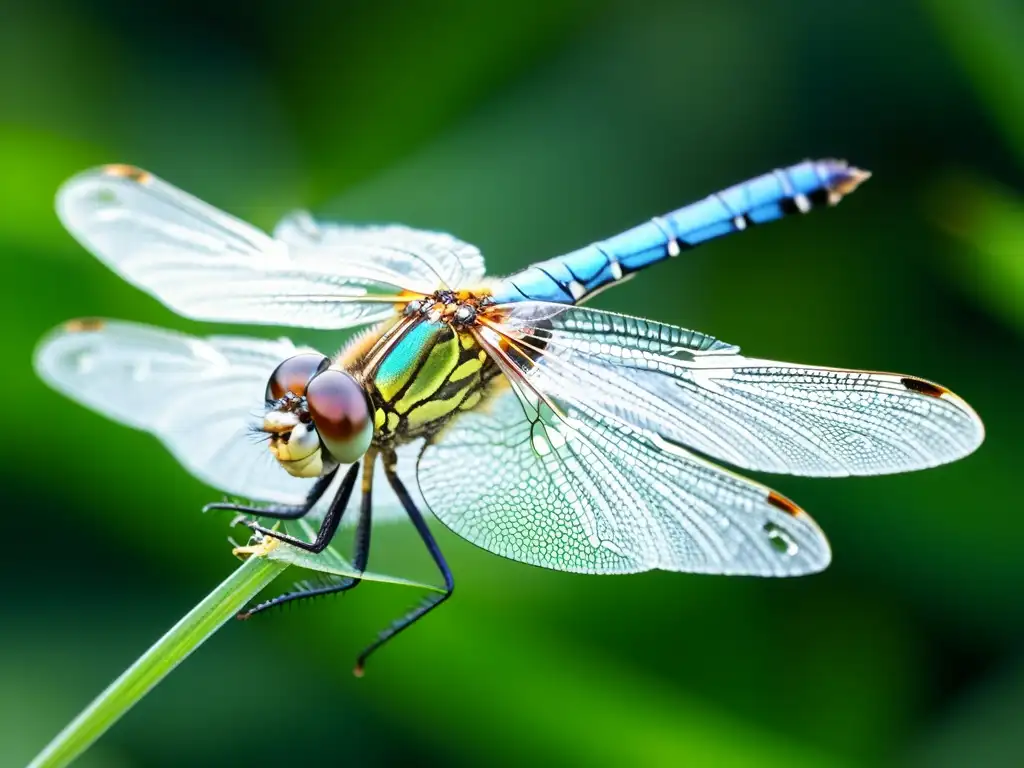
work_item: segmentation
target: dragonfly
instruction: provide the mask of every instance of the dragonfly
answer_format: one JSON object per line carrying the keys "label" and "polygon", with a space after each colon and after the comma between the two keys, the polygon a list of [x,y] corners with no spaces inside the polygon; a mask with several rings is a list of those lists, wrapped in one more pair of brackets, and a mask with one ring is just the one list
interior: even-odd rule
{"label": "dragonfly", "polygon": [[[351,561],[357,575],[368,567],[373,521],[410,519],[445,584],[386,629],[359,656],[354,670],[360,675],[370,654],[447,600],[455,589],[452,572],[423,512],[427,510],[458,536],[496,555],[544,568],[592,574],[625,574],[651,570],[774,577],[809,575],[828,566],[832,551],[820,528],[793,500],[728,468],[806,476],[880,475],[933,467],[971,454],[983,441],[983,422],[966,402],[938,383],[908,375],[779,362],[744,356],[738,347],[697,331],[583,306],[594,295],[709,240],[790,215],[836,204],[870,175],[842,160],[809,160],[747,180],[632,229],[501,278],[487,278],[479,249],[448,234],[393,225],[361,226],[318,221],[304,211],[289,214],[268,234],[131,165],[107,165],[72,176],[57,193],[57,215],[74,238],[120,276],[184,317],[202,321],[341,330],[365,326],[331,355],[289,341],[218,334],[203,338],[119,320],[74,320],[52,331],[36,350],[36,370],[55,390],[124,424],[154,434],[197,479],[249,503],[217,502],[206,507],[234,512],[256,533],[315,554],[324,551],[344,521],[355,523]],[[318,585],[307,583],[239,614],[246,617],[284,603],[353,589],[361,580],[353,576]],[[294,520],[309,515],[320,524],[312,541],[264,526],[261,520]]]}

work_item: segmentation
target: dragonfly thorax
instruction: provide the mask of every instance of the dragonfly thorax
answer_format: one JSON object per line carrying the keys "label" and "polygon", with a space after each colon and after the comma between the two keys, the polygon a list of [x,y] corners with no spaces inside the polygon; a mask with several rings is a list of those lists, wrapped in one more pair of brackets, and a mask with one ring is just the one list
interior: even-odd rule
{"label": "dragonfly thorax", "polygon": [[475,323],[479,312],[494,302],[490,295],[478,295],[474,292],[464,291],[457,292],[445,289],[419,299],[411,301],[405,306],[404,313],[407,316],[419,315],[431,322],[447,322],[458,328],[467,328]]}

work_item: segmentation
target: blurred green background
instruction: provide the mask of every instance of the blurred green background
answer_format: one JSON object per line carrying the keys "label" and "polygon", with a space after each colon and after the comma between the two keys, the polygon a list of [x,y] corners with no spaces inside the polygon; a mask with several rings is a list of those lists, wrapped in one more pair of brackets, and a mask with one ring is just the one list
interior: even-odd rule
{"label": "blurred green background", "polygon": [[[418,596],[404,588],[370,583],[348,596],[227,626],[86,754],[81,766],[380,765],[414,761],[450,765],[1024,765],[1024,527],[1019,494],[1024,263],[1024,8],[1013,0],[902,3],[584,2],[247,3],[105,0],[50,2],[4,0],[0,34],[0,320],[7,381],[3,441],[4,546],[0,566],[0,766],[20,766],[173,622],[234,568],[225,519],[198,513],[218,493],[188,477],[152,438],[109,423],[42,387],[29,367],[33,346],[46,329],[81,314],[120,317],[203,334],[212,328],[184,321],[110,273],[61,230],[51,207],[57,185],[79,169],[105,162],[135,163],[265,228],[296,205],[354,221],[393,221],[450,231],[482,248],[497,275],[603,237],[752,175],[808,157],[839,156],[872,170],[875,178],[840,207],[717,242],[599,298],[596,305],[702,329],[762,357],[902,371],[943,382],[976,406],[990,431],[981,452],[955,465],[913,475],[841,480],[762,477],[807,508],[831,537],[835,564],[822,575],[784,582],[660,573],[599,578],[543,571],[492,557],[436,527],[459,584],[455,599],[375,658],[362,681],[349,674],[356,652]],[[376,530],[373,567],[413,577],[431,574],[410,525]],[[332,352],[342,337],[298,332],[292,336]]]}

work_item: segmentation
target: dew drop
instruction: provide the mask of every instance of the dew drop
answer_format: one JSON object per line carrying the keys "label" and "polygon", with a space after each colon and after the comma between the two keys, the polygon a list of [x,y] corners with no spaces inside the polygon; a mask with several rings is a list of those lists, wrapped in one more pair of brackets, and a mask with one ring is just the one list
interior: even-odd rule
{"label": "dew drop", "polygon": [[775,523],[770,522],[765,524],[763,528],[769,539],[770,544],[774,550],[780,553],[791,557],[796,555],[799,550],[798,546],[789,533]]}
{"label": "dew drop", "polygon": [[76,373],[80,375],[87,375],[95,369],[96,365],[95,355],[87,351],[82,351],[72,357],[70,362]]}
{"label": "dew drop", "polygon": [[97,207],[107,207],[115,205],[119,202],[117,196],[112,190],[106,189],[99,189],[93,194],[93,199]]}

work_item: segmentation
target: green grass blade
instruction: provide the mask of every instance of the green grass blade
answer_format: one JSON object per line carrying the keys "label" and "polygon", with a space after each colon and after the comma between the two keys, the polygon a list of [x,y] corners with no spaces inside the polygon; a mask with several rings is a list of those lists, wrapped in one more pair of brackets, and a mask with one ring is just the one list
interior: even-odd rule
{"label": "green grass blade", "polygon": [[[329,576],[350,577],[357,574],[362,581],[374,581],[418,588],[443,594],[444,589],[440,586],[403,578],[376,573],[371,571],[357,572],[353,565],[340,555],[335,548],[330,547],[318,554],[313,554],[287,544],[271,548],[266,554],[267,558],[307,570],[320,572]],[[304,519],[289,521],[284,527],[287,532],[310,542],[316,538],[316,528]]]}
{"label": "green grass blade", "polygon": [[263,557],[251,557],[246,561],[152,646],[53,739],[32,762],[28,768],[53,768],[70,764],[143,697],[219,628],[239,611],[256,595],[288,567],[288,563]]}
{"label": "green grass blade", "polygon": [[[240,548],[235,552],[251,556],[151,647],[51,741],[28,768],[57,768],[70,764],[220,627],[239,612],[259,593],[290,566],[323,572],[331,576],[351,577],[440,591],[438,587],[395,577],[366,572],[360,574],[334,550],[330,549],[316,556],[270,539],[257,538],[255,544]],[[314,531],[305,521],[299,521],[297,533],[312,538]]]}

